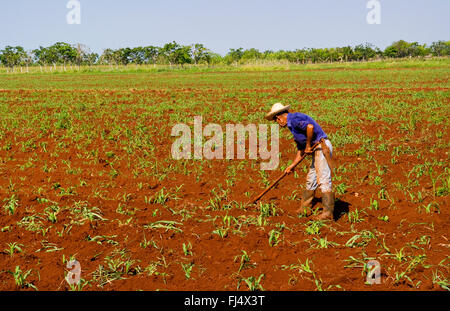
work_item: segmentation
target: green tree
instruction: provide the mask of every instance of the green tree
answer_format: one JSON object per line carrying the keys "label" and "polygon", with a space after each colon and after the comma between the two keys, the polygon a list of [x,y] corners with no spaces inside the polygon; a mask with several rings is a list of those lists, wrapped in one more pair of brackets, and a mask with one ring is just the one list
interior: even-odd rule
{"label": "green tree", "polygon": [[426,44],[421,45],[417,42],[414,42],[410,44],[409,49],[409,56],[417,57],[421,56],[422,57],[427,55],[431,53],[430,49],[426,46]]}
{"label": "green tree", "polygon": [[86,55],[85,59],[84,64],[91,65],[97,64],[99,59],[99,55],[96,53],[90,53]]}
{"label": "green tree", "polygon": [[55,63],[57,62],[57,56],[54,50],[51,50],[48,48],[40,46],[39,49],[32,50],[35,56],[35,62],[41,65],[45,65]]}
{"label": "green tree", "polygon": [[64,64],[69,63],[75,63],[77,56],[77,50],[69,44],[64,42],[58,42],[48,48],[51,52],[51,53],[56,59],[56,63]]}
{"label": "green tree", "polygon": [[143,47],[136,47],[132,49],[131,48],[130,56],[129,54],[130,62],[136,64],[140,64],[138,65],[145,63],[146,59],[146,56],[145,51]]}
{"label": "green tree", "polygon": [[98,59],[98,54],[94,53],[91,53],[90,49],[85,45],[79,43],[74,46],[76,50],[76,57],[75,62],[79,65],[92,65],[96,63]]}
{"label": "green tree", "polygon": [[430,47],[431,52],[433,56],[449,56],[450,54],[450,41],[436,41],[438,42],[433,42]]}
{"label": "green tree", "polygon": [[0,56],[2,64],[7,67],[9,67],[13,69],[14,67],[23,64],[24,61],[26,57],[26,53],[23,47],[19,46],[14,47],[10,46],[6,46],[5,49],[0,52],[1,54]]}
{"label": "green tree", "polygon": [[191,55],[191,47],[189,46],[182,46],[177,43],[174,40],[173,42],[165,44],[163,48],[161,50],[166,59],[169,63],[171,65],[176,64],[180,64],[182,65],[187,63],[191,63],[192,60]]}
{"label": "green tree", "polygon": [[352,61],[354,57],[353,54],[353,48],[349,46],[347,46],[342,48],[341,48],[343,59],[344,60],[347,62],[350,61]]}
{"label": "green tree", "polygon": [[410,48],[411,44],[403,40],[400,40],[393,43],[384,50],[384,55],[388,57],[398,58],[410,56]]}
{"label": "green tree", "polygon": [[131,61],[132,53],[132,49],[128,47],[124,48],[122,48],[118,50],[115,51],[115,58],[118,59],[118,62],[123,65],[127,66]]}
{"label": "green tree", "polygon": [[156,46],[148,46],[143,48],[145,63],[150,64],[148,63],[155,64],[156,64],[158,57],[159,56],[161,52],[161,48]]}
{"label": "green tree", "polygon": [[245,62],[251,60],[257,60],[262,58],[263,56],[261,52],[258,49],[252,48],[244,51],[243,52],[240,58],[240,60],[244,61]]}
{"label": "green tree", "polygon": [[199,63],[204,62],[208,64],[211,62],[211,51],[208,49],[202,44],[197,43],[192,45],[191,46],[191,50],[192,60],[194,61],[194,65]]}
{"label": "green tree", "polygon": [[98,60],[102,63],[110,65],[114,64],[118,64],[117,63],[114,56],[114,50],[110,49],[105,49],[100,57],[100,60]]}
{"label": "green tree", "polygon": [[5,49],[0,51],[0,60],[3,65],[12,69],[16,66],[22,65],[25,61],[27,57],[27,55],[23,47],[19,46],[14,47],[10,46],[6,46]]}
{"label": "green tree", "polygon": [[181,46],[174,51],[175,55],[175,62],[176,64],[180,64],[182,67],[184,64],[188,64],[192,62],[191,51],[191,47],[189,46]]}
{"label": "green tree", "polygon": [[164,55],[164,56],[169,63],[171,65],[176,63],[176,55],[175,51],[180,48],[180,45],[174,41],[173,42],[165,44],[162,48],[162,55]]}
{"label": "green tree", "polygon": [[240,48],[236,49],[230,49],[230,50],[226,56],[227,57],[225,57],[228,64],[234,63],[237,64],[241,59],[243,55],[243,48]]}
{"label": "green tree", "polygon": [[224,57],[223,58],[220,54],[211,52],[210,55],[210,57],[209,64],[213,65],[216,64],[220,64],[225,62]]}
{"label": "green tree", "polygon": [[373,58],[377,55],[377,51],[373,45],[369,43],[364,44],[366,45],[361,44],[356,46],[353,50],[353,56],[355,60],[369,60]]}

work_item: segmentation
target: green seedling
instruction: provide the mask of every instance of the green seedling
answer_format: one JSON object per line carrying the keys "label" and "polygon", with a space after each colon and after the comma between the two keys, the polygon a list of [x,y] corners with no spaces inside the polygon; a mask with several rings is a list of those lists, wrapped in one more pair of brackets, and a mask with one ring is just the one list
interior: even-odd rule
{"label": "green seedling", "polygon": [[191,277],[191,274],[192,270],[195,265],[193,263],[189,263],[185,264],[181,263],[180,264],[185,274],[185,278],[188,279],[192,278]]}
{"label": "green seedling", "polygon": [[192,250],[192,246],[190,242],[186,243],[188,244],[183,243],[183,252],[185,256],[191,256],[193,255]]}
{"label": "green seedling", "polygon": [[8,254],[12,257],[13,256],[15,252],[21,253],[22,251],[23,244],[18,244],[17,242],[13,242],[11,243],[7,243],[7,247],[8,246],[5,250],[4,248],[4,252]]}
{"label": "green seedling", "polygon": [[160,229],[158,228],[166,229],[166,232],[170,230],[173,230],[177,232],[182,232],[184,231],[176,226],[178,226],[182,225],[182,223],[174,221],[170,221],[162,220],[161,221],[157,221],[144,226],[144,228],[149,229]]}
{"label": "green seedling", "polygon": [[14,276],[15,284],[20,288],[32,288],[36,290],[38,290],[36,286],[31,283],[27,281],[27,279],[30,275],[32,271],[31,269],[24,272],[20,269],[20,266],[16,266],[14,272],[10,271],[7,271]]}
{"label": "green seedling", "polygon": [[240,256],[235,256],[234,261],[236,261],[239,257],[240,259],[240,265],[238,271],[239,274],[243,269],[250,268],[254,268],[255,266],[255,265],[250,263],[250,258],[246,251],[242,250],[242,255]]}
{"label": "green seedling", "polygon": [[19,202],[15,195],[13,194],[9,199],[5,199],[6,202],[8,202],[4,204],[3,207],[6,213],[7,213],[10,215],[14,215],[19,204]]}
{"label": "green seedling", "polygon": [[320,233],[320,229],[325,225],[322,221],[318,220],[311,220],[313,221],[309,221],[306,225],[305,232],[309,235],[317,235]]}
{"label": "green seedling", "polygon": [[348,219],[349,223],[356,223],[363,222],[364,220],[364,218],[362,216],[363,213],[368,214],[364,211],[361,211],[356,208],[354,211],[348,213]]}
{"label": "green seedling", "polygon": [[240,285],[241,282],[244,281],[250,291],[264,291],[264,289],[261,284],[261,281],[264,276],[264,274],[261,274],[258,278],[251,276],[247,278],[241,278],[238,283],[237,289],[239,289]]}
{"label": "green seedling", "polygon": [[211,233],[219,235],[222,238],[224,238],[228,236],[228,230],[230,229],[221,227],[219,228],[218,228]]}
{"label": "green seedling", "polygon": [[346,243],[346,247],[362,247],[368,244],[371,240],[376,238],[375,234],[368,230],[364,230],[360,233],[355,235],[349,239]]}
{"label": "green seedling", "polygon": [[282,232],[278,230],[274,229],[269,232],[269,245],[272,247],[276,246],[281,240],[280,238],[282,234]]}
{"label": "green seedling", "polygon": [[327,237],[323,238],[317,238],[313,237],[313,239],[315,243],[314,245],[312,244],[310,245],[314,248],[325,248],[339,246],[339,244],[334,242],[330,241],[327,240]]}

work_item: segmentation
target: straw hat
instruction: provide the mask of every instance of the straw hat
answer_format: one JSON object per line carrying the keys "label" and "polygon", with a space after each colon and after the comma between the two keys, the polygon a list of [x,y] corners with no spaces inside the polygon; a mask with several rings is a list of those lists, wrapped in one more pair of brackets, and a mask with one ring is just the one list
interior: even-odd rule
{"label": "straw hat", "polygon": [[274,116],[284,111],[286,111],[286,112],[290,109],[290,105],[285,106],[280,103],[277,103],[273,105],[271,111],[266,115],[266,119],[270,121],[273,120]]}

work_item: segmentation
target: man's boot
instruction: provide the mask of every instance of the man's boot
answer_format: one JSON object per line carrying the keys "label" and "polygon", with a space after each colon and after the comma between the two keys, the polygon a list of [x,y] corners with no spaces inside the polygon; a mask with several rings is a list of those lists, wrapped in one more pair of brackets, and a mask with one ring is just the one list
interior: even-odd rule
{"label": "man's boot", "polygon": [[319,215],[315,217],[315,220],[333,220],[334,218],[334,211],[335,197],[333,192],[326,192],[322,194],[322,198],[323,212]]}
{"label": "man's boot", "polygon": [[307,216],[310,214],[315,191],[313,190],[303,190],[302,195],[301,206],[296,212],[297,214],[301,214],[305,216]]}

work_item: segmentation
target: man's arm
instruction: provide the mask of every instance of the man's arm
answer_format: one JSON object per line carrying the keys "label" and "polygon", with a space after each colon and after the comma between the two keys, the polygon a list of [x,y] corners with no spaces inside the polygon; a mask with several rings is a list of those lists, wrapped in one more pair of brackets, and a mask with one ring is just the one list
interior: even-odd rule
{"label": "man's arm", "polygon": [[290,174],[298,163],[300,162],[302,155],[303,157],[304,152],[299,150],[297,153],[295,158],[293,162],[290,166],[286,168],[285,173]]}
{"label": "man's arm", "polygon": [[314,128],[313,124],[308,124],[306,132],[307,135],[305,153],[310,154],[308,153],[312,153],[311,144],[314,132]]}

